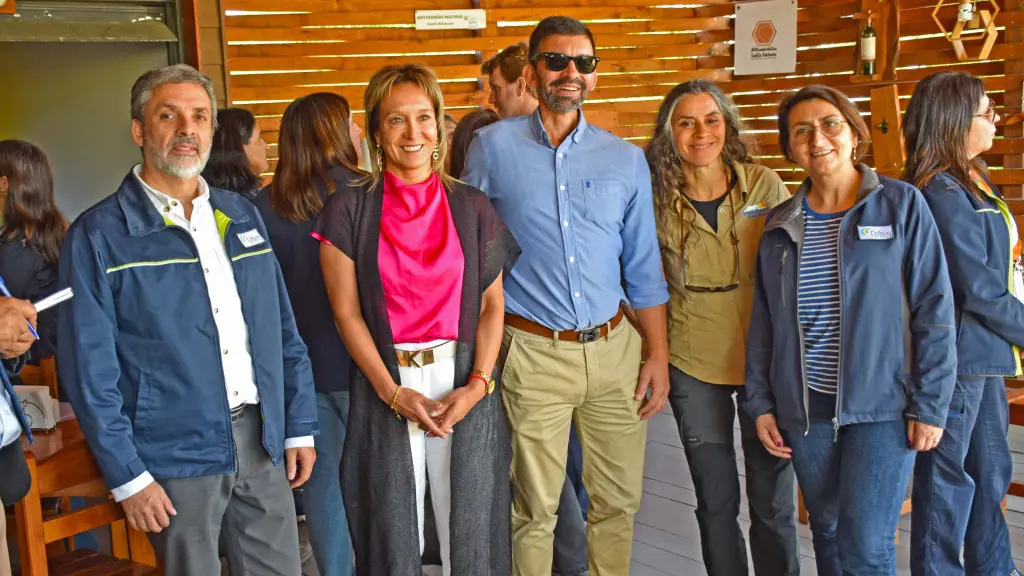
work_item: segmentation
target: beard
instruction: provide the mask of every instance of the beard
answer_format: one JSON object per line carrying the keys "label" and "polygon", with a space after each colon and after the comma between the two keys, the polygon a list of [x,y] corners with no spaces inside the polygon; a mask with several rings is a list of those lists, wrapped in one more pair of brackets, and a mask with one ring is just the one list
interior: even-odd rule
{"label": "beard", "polygon": [[[543,91],[542,98],[546,106],[553,111],[559,113],[567,113],[575,111],[579,109],[588,97],[590,92],[582,81],[570,79],[562,79],[549,84],[547,88]],[[557,94],[557,89],[564,85],[573,85],[578,87],[579,91],[576,97],[562,96]]]}
{"label": "beard", "polygon": [[[165,149],[158,149],[153,138],[146,138],[144,142],[144,154],[155,161],[154,165],[160,172],[179,179],[191,179],[200,175],[208,162],[212,146],[208,145],[204,148],[197,138],[179,136],[172,139]],[[190,144],[196,147],[199,156],[178,154],[173,151],[174,147],[181,144]]]}

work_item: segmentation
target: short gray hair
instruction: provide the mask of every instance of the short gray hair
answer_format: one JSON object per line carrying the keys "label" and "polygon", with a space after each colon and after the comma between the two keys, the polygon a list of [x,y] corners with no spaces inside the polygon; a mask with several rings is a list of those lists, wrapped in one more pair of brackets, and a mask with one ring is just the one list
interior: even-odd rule
{"label": "short gray hair", "polygon": [[207,93],[210,99],[211,111],[211,121],[216,129],[217,107],[214,87],[211,79],[206,75],[186,64],[176,64],[169,66],[153,69],[145,73],[137,79],[132,88],[131,95],[131,118],[145,125],[144,108],[151,98],[154,90],[166,84],[183,83],[193,83],[201,85]]}

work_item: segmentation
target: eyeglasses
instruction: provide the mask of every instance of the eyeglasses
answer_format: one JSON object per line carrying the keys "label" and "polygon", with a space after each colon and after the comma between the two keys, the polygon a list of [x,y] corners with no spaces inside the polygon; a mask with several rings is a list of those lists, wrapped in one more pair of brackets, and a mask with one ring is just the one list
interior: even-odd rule
{"label": "eyeglasses", "polygon": [[537,53],[530,61],[535,64],[542,56],[545,60],[545,65],[547,69],[553,72],[559,72],[567,68],[570,61],[574,62],[577,70],[582,74],[591,74],[595,71],[600,58],[596,56],[588,55],[568,56],[564,54],[552,52]]}
{"label": "eyeglasses", "polygon": [[[732,291],[739,288],[741,283],[740,266],[739,241],[736,229],[737,222],[733,222],[730,231],[731,240],[734,248],[735,281],[724,285],[706,286],[689,284],[686,269],[686,260],[685,239],[688,234],[687,227],[695,227],[696,211],[692,206],[683,210],[683,214],[691,214],[690,220],[683,216],[684,227],[683,234],[684,254],[682,270],[684,288],[692,292],[705,293],[715,293]],[[731,189],[729,193],[729,209],[733,210]]]}
{"label": "eyeglasses", "polygon": [[843,126],[847,122],[834,118],[828,118],[820,125],[815,125],[801,124],[791,129],[791,140],[797,144],[806,144],[812,140],[815,130],[820,129],[823,134],[828,137],[837,137],[842,131]]}
{"label": "eyeglasses", "polygon": [[988,109],[984,113],[980,114],[976,114],[975,117],[984,117],[990,122],[994,124],[998,116],[994,108],[990,105]]}

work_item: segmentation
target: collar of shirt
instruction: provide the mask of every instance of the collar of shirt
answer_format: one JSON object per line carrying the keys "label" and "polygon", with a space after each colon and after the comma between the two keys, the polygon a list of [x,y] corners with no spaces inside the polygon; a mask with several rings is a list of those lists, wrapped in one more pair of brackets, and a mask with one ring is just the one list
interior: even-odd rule
{"label": "collar of shirt", "polygon": [[[163,215],[172,214],[180,219],[185,221],[185,212],[181,202],[162,192],[155,189],[141,178],[141,164],[137,164],[132,170],[133,174],[139,182],[156,209]],[[209,186],[201,176],[198,179],[199,195],[192,200],[193,212],[209,206],[210,197]]]}
{"label": "collar of shirt", "polygon": [[[531,129],[537,141],[552,148],[556,148],[551,142],[540,115],[540,107],[530,116],[530,123]],[[576,127],[566,140],[570,140],[575,144],[579,144],[587,130],[588,124],[583,113],[582,109],[578,109],[578,123]]]}

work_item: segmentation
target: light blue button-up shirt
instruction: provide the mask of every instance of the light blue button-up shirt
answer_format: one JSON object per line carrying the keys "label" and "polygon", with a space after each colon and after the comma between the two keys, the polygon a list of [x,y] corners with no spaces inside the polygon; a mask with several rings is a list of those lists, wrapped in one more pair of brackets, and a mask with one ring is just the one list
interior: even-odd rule
{"label": "light blue button-up shirt", "polygon": [[602,325],[613,317],[626,297],[635,310],[664,304],[670,299],[662,271],[654,219],[650,170],[640,148],[587,123],[581,111],[577,128],[556,149],[551,143],[537,111],[533,115],[504,120],[480,130],[469,149],[462,180],[484,191],[523,250],[505,285],[506,310],[554,330],[580,330]]}

